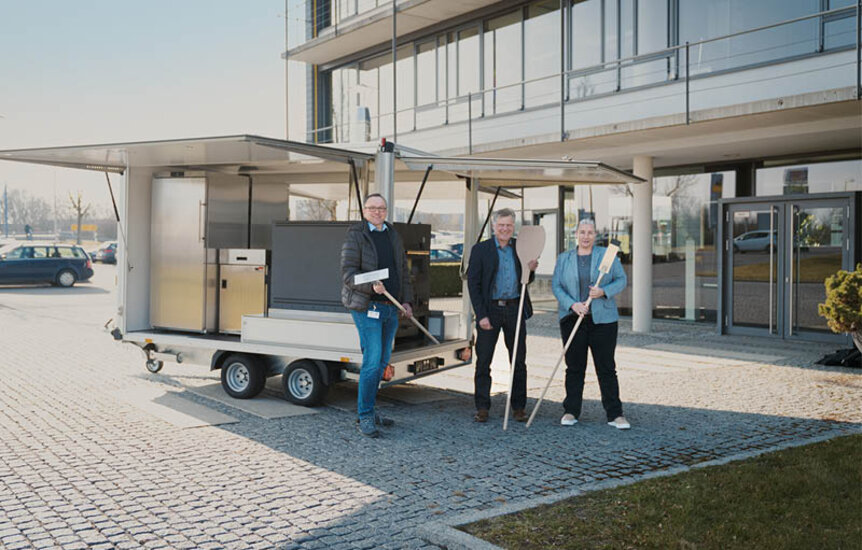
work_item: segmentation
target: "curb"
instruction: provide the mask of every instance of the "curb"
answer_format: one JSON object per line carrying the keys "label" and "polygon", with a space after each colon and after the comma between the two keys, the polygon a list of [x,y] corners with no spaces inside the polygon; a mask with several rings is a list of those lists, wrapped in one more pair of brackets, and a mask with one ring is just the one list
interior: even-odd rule
{"label": "curb", "polygon": [[747,451],[703,462],[690,466],[676,466],[633,476],[587,484],[581,487],[547,496],[530,499],[517,503],[507,504],[497,508],[460,515],[450,521],[429,522],[416,528],[415,533],[421,539],[447,550],[505,550],[500,547],[458,529],[457,527],[480,521],[514,513],[540,506],[552,504],[590,492],[625,486],[650,479],[667,477],[692,470],[731,463],[786,449],[818,443],[849,435],[862,434],[862,426],[853,426],[839,433],[826,434],[807,439],[788,442],[762,449]]}

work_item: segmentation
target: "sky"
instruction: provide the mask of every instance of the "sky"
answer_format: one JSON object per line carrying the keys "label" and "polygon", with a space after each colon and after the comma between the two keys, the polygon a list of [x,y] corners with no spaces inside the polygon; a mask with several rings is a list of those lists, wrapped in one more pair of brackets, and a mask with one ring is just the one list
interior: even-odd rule
{"label": "sky", "polygon": [[[244,134],[255,134],[277,138],[285,138],[285,72],[281,54],[284,49],[284,0],[153,0],[139,1],[95,0],[0,0],[0,150]],[[0,188],[22,189],[51,201],[54,196],[65,203],[69,192],[82,192],[85,201],[107,206],[110,201],[103,173],[28,165],[0,161]]]}

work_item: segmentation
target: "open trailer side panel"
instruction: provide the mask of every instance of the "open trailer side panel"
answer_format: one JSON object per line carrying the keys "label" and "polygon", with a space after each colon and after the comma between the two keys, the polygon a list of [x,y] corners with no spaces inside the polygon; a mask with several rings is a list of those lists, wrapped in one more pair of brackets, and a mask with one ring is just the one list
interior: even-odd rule
{"label": "open trailer side panel", "polygon": [[131,167],[126,172],[120,195],[121,224],[125,240],[121,245],[117,267],[118,285],[118,310],[120,314],[117,326],[123,334],[133,331],[150,329],[150,235],[153,169],[145,167]]}

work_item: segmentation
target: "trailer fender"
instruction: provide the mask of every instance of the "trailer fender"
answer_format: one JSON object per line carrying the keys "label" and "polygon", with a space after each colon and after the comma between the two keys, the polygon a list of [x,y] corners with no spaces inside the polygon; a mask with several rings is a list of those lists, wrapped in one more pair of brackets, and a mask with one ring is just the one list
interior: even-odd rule
{"label": "trailer fender", "polygon": [[231,352],[223,350],[217,350],[213,355],[211,361],[210,370],[216,370],[221,369],[225,360]]}

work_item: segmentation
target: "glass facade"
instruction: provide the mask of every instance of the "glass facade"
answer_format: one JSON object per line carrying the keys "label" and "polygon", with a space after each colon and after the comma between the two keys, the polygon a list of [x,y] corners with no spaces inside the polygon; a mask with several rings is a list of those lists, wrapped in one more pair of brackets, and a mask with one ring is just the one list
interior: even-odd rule
{"label": "glass facade", "polygon": [[[735,196],[736,174],[732,171],[709,173],[684,173],[677,175],[657,177],[653,179],[653,317],[696,321],[715,322],[718,299],[716,238],[718,219],[717,200]],[[632,243],[632,193],[627,185],[583,186],[565,188],[563,196],[564,227],[563,248],[568,251],[576,246],[575,230],[580,219],[591,218],[597,223],[597,244],[604,245],[614,239],[620,243],[620,259],[627,274],[631,277]],[[631,315],[631,286],[617,298],[621,313]]]}
{"label": "glass facade", "polygon": [[756,173],[756,196],[765,196],[828,193],[835,192],[862,191],[862,160],[849,160],[836,162],[804,164],[764,168],[758,169]]}
{"label": "glass facade", "polygon": [[[559,0],[540,0],[400,46],[398,54],[397,115],[393,114],[391,53],[387,52],[320,74],[321,80],[331,79],[330,100],[324,98],[310,132],[332,124],[335,130],[324,134],[337,141],[365,141],[392,134],[395,115],[400,133],[505,113],[551,105],[560,101],[560,77],[562,54],[567,51],[567,101],[673,81],[685,76],[685,49],[664,51],[690,42],[688,69],[693,76],[743,68],[855,44],[853,0],[573,0],[561,14]],[[336,0],[337,20],[376,6],[376,0],[347,2]],[[726,38],[722,36],[843,7],[845,11]],[[563,26],[568,40],[563,43]]]}

